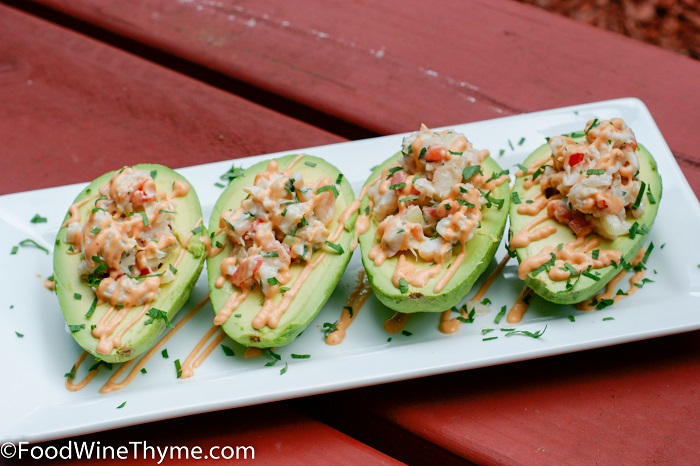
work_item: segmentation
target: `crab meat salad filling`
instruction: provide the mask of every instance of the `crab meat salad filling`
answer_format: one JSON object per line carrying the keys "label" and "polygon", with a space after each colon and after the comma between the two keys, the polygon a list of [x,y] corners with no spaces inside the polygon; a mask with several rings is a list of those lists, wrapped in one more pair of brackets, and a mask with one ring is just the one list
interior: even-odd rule
{"label": "crab meat salad filling", "polygon": [[[67,224],[66,240],[76,252],[81,252],[83,259],[80,263],[78,272],[95,290],[98,299],[118,307],[130,307],[143,304],[157,297],[160,284],[171,282],[174,276],[171,269],[159,270],[178,242],[173,232],[172,226],[176,209],[176,201],[156,192],[155,182],[150,173],[127,167],[113,175],[109,182],[100,188],[99,195],[86,223],[82,225],[76,220]],[[184,182],[180,188],[184,195],[188,187]]]}
{"label": "crab meat salad filling", "polygon": [[542,191],[551,199],[547,207],[551,216],[559,222],[568,225],[579,238],[594,231],[604,237],[612,239],[628,233],[632,224],[627,220],[628,212],[634,219],[643,216],[646,200],[639,194],[643,183],[638,179],[639,161],[636,153],[637,143],[634,133],[620,117],[602,121],[594,120],[588,122],[585,128],[585,140],[580,142],[566,136],[553,137],[548,141],[553,155],[550,160],[539,168],[542,172],[540,183]]}
{"label": "crab meat salad filling", "polygon": [[488,150],[476,150],[464,135],[451,130],[435,132],[424,126],[403,139],[400,155],[395,165],[385,168],[380,175],[367,189],[373,219],[378,223],[375,244],[368,256],[378,267],[387,259],[405,251],[426,262],[439,265],[450,261],[457,245],[463,246],[473,238],[482,221],[482,206],[502,205],[505,200],[496,198],[490,194],[494,188],[508,181],[507,172],[485,176],[480,165],[489,155]]}

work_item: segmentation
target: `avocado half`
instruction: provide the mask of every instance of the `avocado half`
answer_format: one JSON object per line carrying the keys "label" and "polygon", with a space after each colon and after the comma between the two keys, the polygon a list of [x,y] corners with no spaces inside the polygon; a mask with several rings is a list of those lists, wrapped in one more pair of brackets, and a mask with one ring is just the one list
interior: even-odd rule
{"label": "avocado half", "polygon": [[[548,301],[560,304],[572,304],[584,301],[592,297],[620,272],[621,268],[619,264],[596,269],[600,276],[597,281],[584,275],[578,277],[573,287],[566,289],[566,281],[555,281],[550,279],[547,273],[540,273],[535,276],[530,272],[525,282],[534,292]],[[650,231],[655,219],[662,194],[662,183],[655,160],[646,148],[639,143],[636,150],[640,166],[638,179],[646,183],[647,192],[651,191],[655,203],[646,202],[644,214],[639,218],[633,219],[628,217],[631,221],[646,226]],[[538,253],[547,246],[555,246],[575,240],[576,236],[570,228],[550,218],[541,225],[554,225],[557,230],[553,235],[531,243],[527,246],[515,250],[519,262]],[[637,234],[632,238],[626,234],[611,240],[593,233],[588,237],[601,240],[598,249],[611,249],[620,251],[624,260],[628,262],[633,259],[646,241],[648,234]],[[544,208],[536,217],[517,213],[518,204],[511,203],[510,212],[510,233],[511,237],[534,220],[548,214]],[[540,184],[535,184],[529,189],[525,189],[524,184],[528,177],[517,177],[513,187],[513,192],[524,203],[531,199],[540,192]],[[548,144],[544,144],[527,157],[522,165],[529,168],[552,153]],[[573,138],[578,142],[586,138]]]}
{"label": "avocado half", "polygon": [[[99,339],[92,335],[91,329],[111,307],[107,304],[97,302],[93,313],[88,313],[96,299],[95,292],[88,285],[85,279],[76,274],[83,255],[69,251],[70,244],[65,242],[67,226],[62,226],[57,235],[53,259],[54,275],[58,300],[66,322],[71,328],[71,334],[79,345],[98,359],[110,363],[117,363],[131,360],[144,352],[154,344],[166,328],[164,319],[151,319],[150,324],[144,324],[150,317],[144,316],[125,332],[120,345],[107,354],[96,353],[96,349]],[[195,235],[192,231],[203,218],[197,194],[185,178],[167,167],[156,164],[138,164],[132,168],[154,173],[157,191],[171,194],[175,180],[188,183],[189,189],[187,195],[176,198],[177,208],[174,230],[178,243],[162,265],[160,271],[168,270],[180,253],[182,240],[190,237],[172,282],[161,284],[157,298],[148,304],[149,309],[154,308],[165,312],[170,322],[187,300],[194,285],[202,270],[207,250],[198,235],[207,235],[203,227]],[[116,171],[111,171],[92,181],[76,198],[74,205],[89,197],[98,198],[100,187],[109,181]],[[118,311],[129,313],[116,330],[120,329],[142,310],[142,305]],[[79,209],[80,219],[88,219],[95,202],[87,200]]]}
{"label": "avocado half", "polygon": [[[434,293],[433,288],[445,271],[454,261],[457,254],[453,253],[449,262],[445,263],[440,273],[426,283],[425,287],[417,288],[411,285],[406,293],[402,293],[391,281],[398,262],[398,255],[389,258],[378,267],[368,256],[375,243],[378,224],[374,218],[370,215],[369,228],[359,239],[364,267],[370,284],[376,297],[390,309],[404,313],[431,312],[441,312],[459,303],[490,264],[501,241],[508,213],[510,194],[509,183],[503,183],[492,191],[492,197],[505,200],[500,209],[494,204],[490,207],[482,206],[482,220],[473,237],[466,244],[465,258],[458,270],[440,293]],[[384,169],[395,165],[402,154],[398,152],[380,165],[373,169],[365,185],[376,179]],[[493,174],[501,173],[501,167],[489,156],[480,163],[484,175],[487,179]],[[431,264],[419,259],[415,263],[416,273],[428,268]],[[369,209],[369,196],[365,196],[361,201],[360,211],[364,212]]]}
{"label": "avocado half", "polygon": [[[350,247],[354,234],[353,228],[358,214],[355,210],[346,220],[339,238],[335,243],[342,247],[342,255],[327,246],[315,251],[309,262],[314,261],[322,252],[327,255],[309,275],[275,328],[265,327],[256,330],[252,325],[253,320],[262,308],[263,293],[256,286],[222,326],[225,333],[235,341],[245,346],[262,348],[279,347],[290,343],[311,323],[329,298],[343,274],[352,255]],[[294,159],[298,159],[292,169],[293,173],[301,173],[306,183],[326,177],[336,181],[340,178],[333,220],[328,228],[331,234],[338,228],[339,219],[345,210],[349,208],[355,199],[351,185],[337,168],[323,159],[305,154],[300,159],[298,153],[275,159],[280,171],[284,171]],[[220,215],[226,210],[239,208],[241,202],[247,195],[242,188],[252,185],[257,174],[265,171],[270,161],[266,160],[258,163],[245,170],[243,176],[234,179],[220,196],[215,205],[209,223],[211,232],[218,232]],[[221,243],[225,246],[222,251],[207,260],[208,277],[211,301],[214,311],[217,315],[225,305],[232,293],[241,291],[227,280],[221,288],[216,288],[216,281],[220,274],[221,261],[230,255],[232,246],[223,231],[211,239],[213,244]],[[288,286],[293,286],[305,263],[291,265],[290,270],[293,277]],[[275,293],[275,305],[281,301],[283,293]]]}

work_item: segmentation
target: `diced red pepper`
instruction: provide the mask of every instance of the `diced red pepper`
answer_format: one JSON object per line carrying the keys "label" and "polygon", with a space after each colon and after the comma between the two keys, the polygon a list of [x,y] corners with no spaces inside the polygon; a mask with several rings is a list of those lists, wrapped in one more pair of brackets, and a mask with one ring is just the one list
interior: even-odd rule
{"label": "diced red pepper", "polygon": [[584,157],[584,153],[574,153],[569,157],[568,164],[572,167],[583,161]]}

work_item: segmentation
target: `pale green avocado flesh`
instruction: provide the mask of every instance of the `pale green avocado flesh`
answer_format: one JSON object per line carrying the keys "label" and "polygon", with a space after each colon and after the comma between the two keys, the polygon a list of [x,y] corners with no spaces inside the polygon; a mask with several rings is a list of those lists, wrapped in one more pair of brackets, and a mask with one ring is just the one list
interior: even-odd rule
{"label": "pale green avocado flesh", "polygon": [[[147,324],[148,316],[141,317],[123,336],[120,343],[109,354],[100,354],[96,350],[99,339],[93,336],[91,329],[111,307],[106,303],[97,304],[91,316],[89,311],[97,299],[94,291],[87,283],[85,277],[79,276],[76,272],[83,257],[83,253],[74,253],[69,250],[70,244],[65,242],[67,226],[62,226],[58,233],[53,257],[56,291],[61,309],[73,337],[80,346],[98,359],[110,363],[117,363],[131,360],[146,351],[155,343],[166,327],[164,319],[158,318]],[[166,271],[174,264],[182,248],[181,243],[188,238],[187,247],[177,265],[173,281],[161,284],[156,299],[148,303],[148,307],[165,312],[170,322],[187,300],[194,285],[202,270],[207,250],[198,235],[206,235],[206,230],[202,227],[192,234],[198,223],[201,225],[202,215],[199,200],[195,191],[185,178],[165,166],[154,164],[139,164],[132,167],[154,174],[157,192],[171,193],[174,181],[184,181],[190,188],[185,196],[175,198],[176,209],[174,233],[179,242],[169,254],[157,273]],[[87,221],[98,197],[100,187],[108,182],[115,172],[108,172],[90,183],[75,199],[74,205],[90,197],[79,209],[81,225]],[[144,306],[135,306],[116,311],[128,313],[113,334],[118,332],[144,310]]]}
{"label": "pale green avocado flesh", "polygon": [[[428,281],[424,287],[419,288],[409,285],[407,292],[403,293],[391,281],[398,262],[398,255],[389,258],[378,267],[368,256],[377,239],[376,235],[378,224],[371,215],[369,230],[359,237],[363,263],[368,279],[376,297],[390,309],[404,313],[431,312],[441,312],[459,303],[470,290],[475,282],[490,264],[501,241],[507,217],[510,198],[509,183],[505,182],[494,189],[490,196],[505,201],[500,209],[494,204],[490,207],[482,206],[482,220],[472,239],[467,242],[464,260],[442,291],[437,293],[434,290],[435,285],[455,260],[459,251],[459,246],[453,250],[452,258],[444,264],[439,274]],[[384,169],[396,165],[397,159],[401,156],[399,152],[374,168],[366,183],[374,182]],[[486,179],[495,173],[501,173],[501,168],[490,156],[480,163]],[[431,264],[407,254],[407,259],[415,265],[416,272],[429,268]],[[365,212],[369,205],[369,197],[365,196],[361,201],[361,212]]]}
{"label": "pale green avocado flesh", "polygon": [[[549,301],[560,304],[570,304],[577,303],[590,299],[622,270],[619,264],[596,269],[595,274],[598,280],[582,275],[569,282],[575,285],[567,290],[567,281],[555,281],[550,279],[545,270],[535,275],[531,271],[525,282],[538,295]],[[643,195],[645,204],[643,215],[636,219],[628,212],[628,221],[651,229],[657,213],[662,193],[662,183],[655,161],[652,156],[642,145],[638,145],[636,152],[640,163],[639,180],[646,182],[646,191]],[[519,262],[538,253],[545,247],[569,243],[577,238],[568,225],[564,225],[550,218],[541,225],[553,225],[558,229],[554,234],[546,238],[532,242],[528,246],[515,249]],[[602,250],[611,249],[620,251],[625,261],[630,262],[646,242],[648,234],[635,234],[633,238],[626,234],[610,240],[593,233],[589,237],[599,239],[600,244],[596,249]],[[512,202],[510,209],[510,238],[515,234],[536,219],[547,215],[546,208],[536,216],[524,215],[517,212],[519,204]],[[525,189],[524,184],[527,177],[517,177],[513,187],[513,192],[524,203],[531,199],[541,191],[540,185],[536,183],[530,189]],[[552,153],[548,144],[541,146],[525,159],[522,165],[529,168]]]}
{"label": "pale green avocado flesh", "polygon": [[[304,154],[293,166],[291,172],[302,174],[305,184],[312,184],[324,177],[337,181],[341,177],[334,212],[334,218],[329,227],[331,235],[338,227],[343,230],[336,242],[343,250],[342,254],[326,246],[314,252],[309,261],[291,265],[292,280],[285,286],[293,287],[305,265],[314,261],[320,254],[325,253],[324,257],[310,273],[275,328],[265,327],[256,330],[252,325],[253,320],[262,308],[263,295],[259,287],[255,287],[222,326],[225,333],[235,341],[245,346],[264,348],[280,347],[293,341],[314,319],[329,298],[344,272],[352,254],[351,245],[357,212],[352,213],[343,226],[338,226],[339,218],[355,199],[352,188],[337,168],[320,158]],[[209,223],[211,231],[218,231],[221,212],[238,209],[242,201],[247,195],[242,188],[253,185],[256,175],[266,170],[269,164],[267,160],[258,163],[245,170],[243,176],[233,180],[221,195],[215,205]],[[212,244],[220,243],[225,246],[222,251],[207,260],[208,277],[212,307],[218,315],[233,293],[239,294],[242,290],[228,281],[220,288],[216,286],[217,279],[221,274],[221,262],[231,254],[232,245],[223,232],[213,238]],[[293,154],[276,159],[279,171],[284,171],[299,155]],[[284,295],[279,291],[273,298],[273,304],[278,304]]]}

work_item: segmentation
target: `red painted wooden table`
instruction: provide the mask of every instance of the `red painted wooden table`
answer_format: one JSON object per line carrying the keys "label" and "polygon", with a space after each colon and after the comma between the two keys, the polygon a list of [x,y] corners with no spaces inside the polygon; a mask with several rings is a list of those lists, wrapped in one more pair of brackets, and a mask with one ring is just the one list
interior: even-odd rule
{"label": "red painted wooden table", "polygon": [[[0,158],[1,194],[84,180],[110,169],[110,157],[118,155],[124,164],[145,159],[180,166],[375,135],[414,130],[418,124],[447,125],[618,97],[637,96],[647,104],[696,195],[700,195],[700,155],[695,147],[696,122],[700,121],[700,62],[507,0],[443,1],[325,2],[115,0],[39,0],[32,2],[8,1],[25,12],[1,6],[0,77],[0,136],[5,154]],[[165,440],[164,431],[192,425],[201,432],[187,442],[219,442],[222,433],[204,427],[225,422],[226,415],[260,417],[274,409],[283,412],[283,427],[262,422],[222,434],[227,438],[260,438],[259,450],[272,462],[374,462],[522,464],[694,464],[700,455],[700,332],[695,332],[590,351],[409,381],[184,419],[116,431],[116,439],[147,433],[154,444]],[[294,430],[312,432],[295,445]],[[277,448],[277,437],[295,448]]]}

